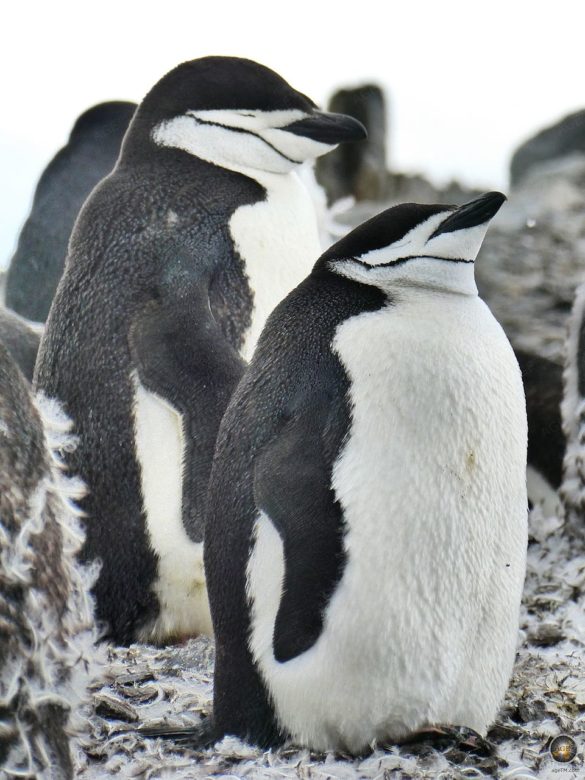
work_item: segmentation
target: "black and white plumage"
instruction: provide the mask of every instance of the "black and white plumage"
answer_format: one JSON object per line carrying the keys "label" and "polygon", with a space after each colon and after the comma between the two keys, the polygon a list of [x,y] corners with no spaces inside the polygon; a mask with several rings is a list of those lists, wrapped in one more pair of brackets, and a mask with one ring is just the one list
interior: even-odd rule
{"label": "black and white plumage", "polygon": [[83,708],[88,702],[87,684],[96,673],[99,656],[95,649],[96,634],[89,590],[95,577],[92,571],[81,568],[75,559],[83,538],[76,509],[70,501],[80,495],[80,483],[62,475],[57,451],[74,444],[68,435],[70,424],[55,405],[41,399],[35,403],[25,380],[4,346],[0,344],[0,765],[6,777],[20,776],[62,779],[75,776],[70,739],[87,725]]}
{"label": "black and white plumage", "polygon": [[526,414],[520,371],[507,337],[477,294],[473,273],[474,260],[490,220],[505,198],[493,192],[461,208],[407,204],[387,210],[352,232],[323,255],[308,278],[279,305],[268,320],[251,363],[234,394],[221,425],[210,483],[205,565],[216,640],[214,692],[215,735],[234,734],[265,746],[286,738],[315,749],[365,750],[373,741],[399,740],[434,724],[465,725],[485,734],[503,698],[514,660],[527,543]]}
{"label": "black and white plumage", "polygon": [[17,247],[9,266],[6,283],[6,302],[9,307],[30,320],[44,323],[63,270],[69,238],[76,218],[83,203],[96,184],[112,170],[118,157],[122,140],[136,107],[134,103],[122,101],[112,101],[95,105],[80,115],[74,125],[67,143],[55,156],[44,171],[37,185],[30,213],[19,235]]}
{"label": "black and white plumage", "polygon": [[39,356],[36,379],[38,388],[62,401],[74,421],[80,444],[66,462],[87,484],[90,491],[82,506],[88,515],[86,557],[104,561],[96,589],[98,615],[116,641],[157,641],[211,630],[202,559],[202,545],[206,491],[219,422],[269,311],[302,279],[319,253],[317,224],[311,200],[295,169],[342,141],[363,136],[363,128],[355,119],[319,112],[312,102],[272,71],[247,59],[208,57],[180,65],[160,80],[141,103],[128,130],[116,170],[95,189],[83,208],[72,236],[66,270],[51,312]]}

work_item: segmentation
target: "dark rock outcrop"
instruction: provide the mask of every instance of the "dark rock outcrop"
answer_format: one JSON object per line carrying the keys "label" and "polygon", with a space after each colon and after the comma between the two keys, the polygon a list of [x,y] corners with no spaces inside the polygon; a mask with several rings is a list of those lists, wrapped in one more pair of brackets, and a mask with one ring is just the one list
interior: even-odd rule
{"label": "dark rock outcrop", "polygon": [[516,186],[536,167],[549,161],[575,154],[585,155],[585,109],[568,115],[556,123],[544,129],[518,147],[512,158],[510,166],[510,181],[512,186]]}
{"label": "dark rock outcrop", "polygon": [[329,102],[328,111],[347,114],[359,120],[368,130],[368,138],[364,141],[347,143],[317,161],[317,178],[327,192],[331,203],[346,196],[352,196],[357,200],[380,200],[387,195],[386,142],[387,135],[386,102],[382,89],[376,85],[366,85],[353,89],[342,89],[335,93]]}

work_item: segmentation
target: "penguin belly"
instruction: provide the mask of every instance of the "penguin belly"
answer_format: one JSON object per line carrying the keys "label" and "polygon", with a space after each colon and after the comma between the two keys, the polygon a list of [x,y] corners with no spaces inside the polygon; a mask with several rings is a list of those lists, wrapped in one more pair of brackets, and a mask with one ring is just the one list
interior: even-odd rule
{"label": "penguin belly", "polygon": [[513,352],[498,323],[478,297],[418,293],[382,310],[353,317],[338,326],[333,344],[350,380],[352,419],[349,436],[333,468],[332,486],[344,512],[346,567],[327,607],[321,635],[310,649],[286,663],[274,661],[272,639],[286,562],[280,537],[267,515],[258,516],[248,578],[252,620],[250,648],[271,697],[280,724],[296,740],[317,750],[344,749],[356,753],[374,740],[397,740],[433,724],[465,725],[484,733],[496,715],[508,685],[515,654],[527,542],[526,451],[527,426],[521,377]]}
{"label": "penguin belly", "polygon": [[170,637],[181,637],[213,633],[203,565],[203,544],[193,542],[186,533],[182,518],[183,495],[184,441],[182,415],[162,397],[145,389],[134,374],[134,419],[136,455],[140,467],[143,507],[151,546],[157,556],[157,577],[152,587],[158,599],[160,610],[155,620],[140,629],[136,638],[145,642],[159,642]]}
{"label": "penguin belly", "polygon": [[244,261],[246,275],[253,294],[253,309],[251,326],[246,333],[241,353],[243,358],[249,361],[268,316],[279,302],[307,276],[321,252],[316,212],[309,192],[295,171],[286,175],[255,171],[254,177],[266,190],[266,200],[237,208],[230,221],[230,233],[236,249]]}

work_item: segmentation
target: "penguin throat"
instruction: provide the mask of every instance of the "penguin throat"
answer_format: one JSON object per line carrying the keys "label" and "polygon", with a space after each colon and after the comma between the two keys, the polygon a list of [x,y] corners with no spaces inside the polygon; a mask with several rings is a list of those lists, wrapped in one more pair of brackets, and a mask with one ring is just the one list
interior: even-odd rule
{"label": "penguin throat", "polygon": [[414,257],[404,257],[390,262],[371,265],[358,258],[354,258],[330,263],[331,270],[356,281],[378,287],[384,291],[391,293],[399,288],[403,290],[411,288],[415,291],[422,291],[449,293],[460,295],[477,296],[478,292],[474,276],[474,260],[421,255]]}

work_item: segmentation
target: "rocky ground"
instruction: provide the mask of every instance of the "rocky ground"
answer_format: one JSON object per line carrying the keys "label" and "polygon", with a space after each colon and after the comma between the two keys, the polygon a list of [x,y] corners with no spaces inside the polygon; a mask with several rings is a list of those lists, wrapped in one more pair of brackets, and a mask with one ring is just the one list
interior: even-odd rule
{"label": "rocky ground", "polygon": [[[177,747],[170,741],[144,739],[136,730],[142,724],[186,725],[197,721],[211,706],[213,642],[200,638],[185,645],[163,649],[139,645],[128,648],[111,648],[103,678],[96,684],[87,735],[78,741],[77,756],[82,780],[117,776],[125,778],[338,778],[344,780],[351,778],[520,778],[585,777],[585,541],[571,532],[559,517],[544,517],[539,508],[531,514],[528,565],[515,670],[503,708],[488,737],[491,751],[465,752],[453,745],[438,747],[429,743],[375,750],[370,755],[357,759],[340,755],[316,755],[293,747],[266,753],[229,738],[203,753]],[[576,285],[585,274],[585,157],[546,166],[516,189],[490,231],[477,264],[478,285],[515,345],[562,361],[566,323]],[[551,739],[561,733],[575,738],[578,756],[569,764],[554,762],[547,749]],[[338,233],[382,209],[385,204],[360,204],[336,217]],[[450,193],[435,191],[434,197],[448,202]],[[407,186],[399,200],[412,199]],[[467,199],[461,190],[459,203]]]}
{"label": "rocky ground", "polygon": [[375,750],[371,755],[357,759],[339,755],[318,755],[290,748],[266,753],[229,738],[203,753],[176,747],[171,741],[145,739],[135,732],[141,724],[182,726],[196,722],[211,707],[213,642],[207,639],[190,640],[186,645],[161,649],[140,645],[124,648],[111,648],[103,679],[95,687],[93,710],[89,718],[90,734],[79,741],[80,778],[84,780],[118,776],[125,778],[304,778],[339,778],[444,778],[551,778],[566,766],[553,761],[547,748],[551,738],[563,733],[575,738],[579,752],[563,777],[585,777],[585,546],[557,518],[545,518],[537,509],[531,516],[531,533],[518,654],[513,678],[498,720],[488,735],[491,752],[467,753],[455,746],[437,747],[429,743]]}

